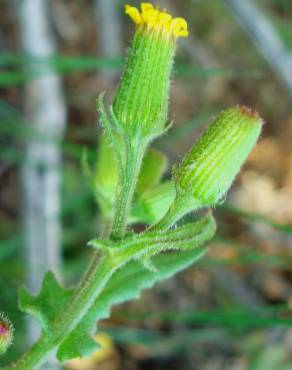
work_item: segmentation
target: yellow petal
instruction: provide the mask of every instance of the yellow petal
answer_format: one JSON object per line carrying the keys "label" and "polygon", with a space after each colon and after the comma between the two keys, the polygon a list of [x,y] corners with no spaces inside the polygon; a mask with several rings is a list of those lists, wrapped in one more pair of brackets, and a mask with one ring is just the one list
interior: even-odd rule
{"label": "yellow petal", "polygon": [[130,17],[136,25],[143,26],[149,31],[153,30],[159,34],[162,34],[168,37],[173,36],[176,38],[179,37],[184,37],[188,36],[187,23],[185,19],[181,18],[173,18],[170,14],[165,11],[160,11],[151,4],[152,3],[144,2],[141,5],[141,12],[135,7],[128,5],[125,6],[125,13],[130,16]]}
{"label": "yellow petal", "polygon": [[145,12],[149,11],[154,10],[154,8],[152,4],[150,3],[143,2],[142,4],[141,2],[141,8],[142,14]]}
{"label": "yellow petal", "polygon": [[142,15],[144,23],[151,28],[157,24],[158,14],[159,16],[159,11],[155,9],[150,9],[148,10],[143,12]]}
{"label": "yellow petal", "polygon": [[188,36],[188,26],[186,20],[183,18],[174,18],[172,22],[171,27],[173,34],[177,37],[184,37]]}
{"label": "yellow petal", "polygon": [[159,15],[159,23],[162,25],[169,25],[172,19],[172,17],[169,13],[165,12],[160,12]]}
{"label": "yellow petal", "polygon": [[125,14],[129,15],[129,16],[133,21],[136,24],[140,24],[142,23],[142,19],[141,15],[139,11],[136,7],[133,7],[127,4],[126,6],[125,4]]}

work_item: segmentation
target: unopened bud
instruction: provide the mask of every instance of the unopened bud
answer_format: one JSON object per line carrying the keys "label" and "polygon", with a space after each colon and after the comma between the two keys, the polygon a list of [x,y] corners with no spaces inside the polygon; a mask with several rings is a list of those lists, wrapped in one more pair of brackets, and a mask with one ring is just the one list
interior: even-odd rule
{"label": "unopened bud", "polygon": [[200,206],[209,206],[217,204],[223,197],[230,187],[234,179],[256,142],[260,134],[263,122],[258,113],[251,110],[245,107],[237,106],[237,107],[226,110],[217,116],[203,135],[187,154],[178,168],[174,172],[177,194],[181,196],[185,194],[191,196]]}

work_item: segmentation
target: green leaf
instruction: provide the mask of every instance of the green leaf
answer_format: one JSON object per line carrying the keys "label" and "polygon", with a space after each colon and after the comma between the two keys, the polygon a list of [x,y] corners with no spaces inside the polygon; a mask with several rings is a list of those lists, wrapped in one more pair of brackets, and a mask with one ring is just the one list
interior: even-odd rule
{"label": "green leaf", "polygon": [[[103,291],[76,328],[71,333],[61,344],[57,353],[57,356],[60,361],[65,361],[74,357],[80,357],[88,355],[94,350],[96,345],[89,335],[94,329],[96,322],[101,319],[108,317],[110,312],[111,306],[117,304],[139,297],[141,290],[152,287],[156,282],[170,277],[187,267],[200,258],[205,253],[205,248],[200,247],[204,242],[212,237],[215,231],[215,223],[213,218],[210,214],[195,223],[184,225],[175,229],[164,231],[151,231],[126,238],[122,241],[115,242],[94,240],[90,243],[104,253],[107,249],[110,256],[117,261],[130,261],[114,274]],[[170,249],[179,249],[179,251],[167,253],[157,254]]]}
{"label": "green leaf", "polygon": [[88,333],[93,331],[95,327],[95,320],[91,321],[89,326],[89,322],[83,320],[61,344],[58,350],[57,354],[57,358],[62,362],[71,359],[76,358],[80,358],[89,356],[101,347]]}
{"label": "green leaf", "polygon": [[19,293],[19,306],[22,311],[29,313],[33,315],[40,321],[42,328],[43,332],[48,336],[51,334],[54,321],[56,317],[60,312],[60,308],[65,306],[68,302],[72,295],[72,290],[65,290],[58,282],[55,277],[53,273],[49,271],[45,275],[40,292],[36,297],[30,293],[24,288],[20,288]]}
{"label": "green leaf", "polygon": [[94,331],[97,320],[105,319],[109,317],[111,307],[113,306],[139,297],[143,289],[150,288],[157,282],[169,278],[178,272],[183,270],[197,261],[204,255],[206,248],[200,247],[189,251],[181,252],[170,252],[153,257],[158,272],[154,272],[144,268],[138,261],[132,262],[119,270],[115,273],[104,290],[86,316],[73,332],[62,342],[57,353],[57,357],[62,362],[75,357],[87,356],[95,350],[97,345],[86,333]]}

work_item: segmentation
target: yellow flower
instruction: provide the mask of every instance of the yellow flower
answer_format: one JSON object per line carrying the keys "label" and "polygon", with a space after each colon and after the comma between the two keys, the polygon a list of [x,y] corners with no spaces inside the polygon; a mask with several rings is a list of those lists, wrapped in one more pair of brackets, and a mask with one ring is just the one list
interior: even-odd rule
{"label": "yellow flower", "polygon": [[168,117],[168,103],[172,69],[176,46],[176,41],[178,37],[184,37],[188,36],[187,23],[183,18],[173,18],[167,11],[161,11],[153,6],[152,4],[143,2],[140,9],[126,4],[125,11],[130,17],[136,25],[136,31],[134,35],[124,72],[113,102],[113,112],[117,121],[128,137],[138,136],[150,141],[159,136],[164,132]]}
{"label": "yellow flower", "polygon": [[183,18],[173,18],[170,14],[165,11],[160,11],[156,8],[150,3],[141,3],[141,11],[135,7],[128,5],[125,6],[125,12],[133,21],[138,27],[145,28],[149,31],[153,30],[160,34],[162,34],[169,37],[172,36],[176,38],[179,37],[188,37],[188,26],[186,20]]}

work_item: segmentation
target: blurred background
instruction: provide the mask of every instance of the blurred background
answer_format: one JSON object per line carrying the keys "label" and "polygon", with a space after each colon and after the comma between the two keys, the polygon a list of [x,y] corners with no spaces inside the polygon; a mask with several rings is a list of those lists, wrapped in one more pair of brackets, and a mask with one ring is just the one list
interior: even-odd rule
{"label": "blurred background", "polygon": [[[62,368],[52,360],[43,369],[160,370],[292,370],[292,126],[292,0],[158,0],[154,3],[189,21],[190,37],[179,41],[170,105],[170,118],[176,122],[167,136],[155,142],[154,146],[168,154],[170,168],[188,149],[214,114],[227,107],[242,103],[258,110],[266,122],[263,134],[224,203],[214,211],[218,222],[218,235],[210,242],[208,255],[199,264],[143,293],[140,299],[114,308],[110,319],[99,323],[98,337],[104,348],[92,357],[83,361],[72,361]],[[25,350],[37,335],[38,327],[17,309],[17,288],[24,283],[37,293],[43,273],[48,269],[54,270],[63,282],[70,285],[78,281],[91,255],[85,243],[97,235],[99,211],[81,170],[81,154],[84,147],[94,155],[100,133],[97,123],[96,98],[104,89],[111,98],[119,78],[133,30],[132,22],[123,14],[124,0],[0,0],[0,308],[8,314],[15,325],[15,343],[6,356],[0,359],[0,366],[17,357]],[[132,5],[138,5],[139,1],[128,1]]]}

